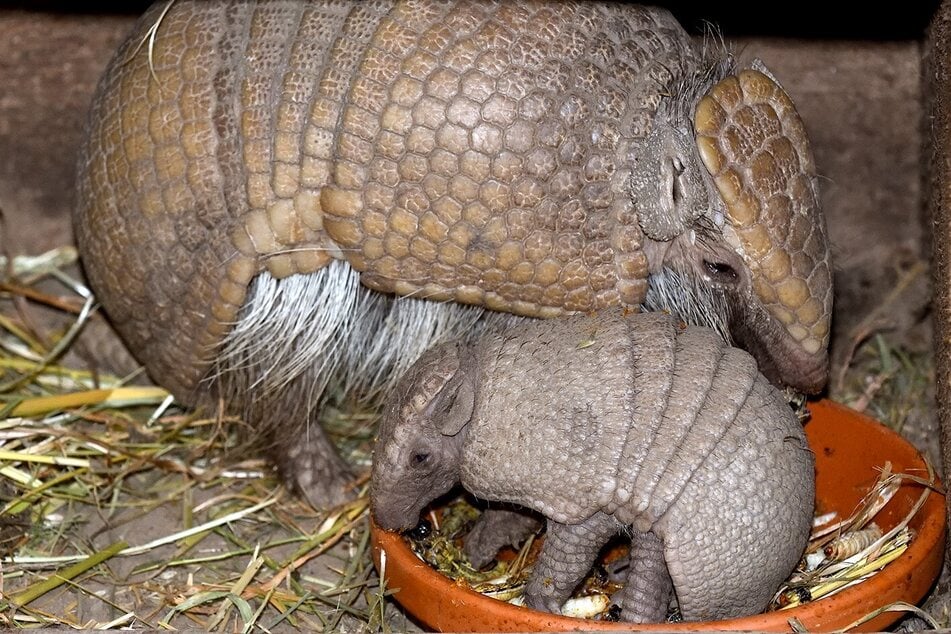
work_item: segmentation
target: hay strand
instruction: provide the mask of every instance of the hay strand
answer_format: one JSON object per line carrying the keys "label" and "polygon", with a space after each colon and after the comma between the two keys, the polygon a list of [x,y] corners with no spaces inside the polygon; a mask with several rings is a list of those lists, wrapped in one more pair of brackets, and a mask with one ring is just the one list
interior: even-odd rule
{"label": "hay strand", "polygon": [[57,572],[45,580],[33,584],[9,598],[13,605],[20,607],[26,606],[33,601],[63,584],[116,555],[128,546],[125,542],[119,541],[102,550],[87,557],[81,561]]}

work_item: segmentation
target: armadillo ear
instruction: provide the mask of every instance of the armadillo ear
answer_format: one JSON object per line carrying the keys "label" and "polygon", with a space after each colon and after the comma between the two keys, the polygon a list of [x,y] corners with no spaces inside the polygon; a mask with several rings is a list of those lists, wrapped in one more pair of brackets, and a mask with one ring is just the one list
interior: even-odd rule
{"label": "armadillo ear", "polygon": [[470,422],[474,409],[475,394],[471,380],[467,377],[462,377],[456,385],[455,394],[448,395],[452,400],[444,417],[440,430],[444,436],[455,436]]}
{"label": "armadillo ear", "polygon": [[430,417],[438,409],[445,398],[444,392],[450,389],[453,380],[459,369],[459,357],[457,345],[452,344],[445,344],[430,350],[419,359],[401,381],[409,386],[405,398],[415,411]]}
{"label": "armadillo ear", "polygon": [[703,168],[691,147],[694,142],[692,137],[673,126],[656,121],[643,144],[643,151],[635,158],[629,182],[631,201],[636,211],[639,225],[646,237],[659,242],[666,242],[684,233],[710,205],[700,180]]}
{"label": "armadillo ear", "polygon": [[413,387],[408,397],[414,409],[425,419],[432,420],[443,435],[456,436],[469,421],[473,413],[475,397],[474,386],[472,382],[471,357],[464,344],[458,343],[445,344],[426,353],[414,366],[413,375],[403,378],[410,381]]}

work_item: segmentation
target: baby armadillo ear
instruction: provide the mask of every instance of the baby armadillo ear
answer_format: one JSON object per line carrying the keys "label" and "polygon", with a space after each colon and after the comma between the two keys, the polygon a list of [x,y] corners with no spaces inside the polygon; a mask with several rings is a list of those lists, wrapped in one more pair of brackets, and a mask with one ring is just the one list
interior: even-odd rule
{"label": "baby armadillo ear", "polygon": [[452,390],[453,382],[459,371],[460,363],[458,348],[455,344],[445,344],[429,351],[422,356],[402,380],[408,387],[405,398],[415,411],[429,418],[442,408],[442,404],[446,402],[446,393]]}
{"label": "baby armadillo ear", "polygon": [[470,422],[474,409],[474,390],[471,380],[466,376],[461,376],[459,382],[453,382],[455,389],[453,394],[449,388],[444,391],[447,397],[452,399],[448,406],[448,410],[444,415],[439,431],[446,436],[455,436]]}

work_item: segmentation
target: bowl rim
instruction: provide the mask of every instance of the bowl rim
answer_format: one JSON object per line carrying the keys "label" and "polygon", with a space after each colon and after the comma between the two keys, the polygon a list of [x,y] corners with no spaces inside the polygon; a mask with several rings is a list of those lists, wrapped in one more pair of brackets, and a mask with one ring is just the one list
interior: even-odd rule
{"label": "bowl rim", "polygon": [[[385,577],[404,579],[402,574],[394,575],[394,569],[415,573],[429,590],[428,599],[444,594],[451,595],[450,610],[468,606],[475,610],[495,612],[515,627],[512,631],[528,628],[526,619],[535,617],[541,627],[553,630],[701,631],[713,629],[731,631],[790,631],[789,620],[795,618],[809,630],[818,631],[842,628],[855,620],[837,618],[846,606],[861,604],[870,580],[840,591],[833,595],[789,609],[715,621],[640,624],[588,620],[545,613],[505,602],[483,595],[441,574],[419,559],[400,534],[380,529],[370,517],[374,563]],[[915,604],[924,597],[939,574],[943,562],[945,531],[945,497],[932,490],[915,520],[920,523],[916,537],[902,555],[871,578],[882,591],[875,593],[875,603],[882,606],[900,600]],[[898,434],[871,418],[828,399],[809,403],[814,416],[846,416],[864,424],[873,424],[884,436],[914,452],[913,458],[923,467],[926,461],[917,450]],[[900,618],[902,614],[886,612],[863,624],[859,629],[870,631],[883,629]],[[910,568],[929,578],[929,583],[911,599],[902,593],[910,586]],[[414,602],[396,592],[393,597],[426,625],[439,626],[417,615]],[[936,486],[941,492],[941,481],[936,479]],[[380,562],[385,557],[385,568]]]}

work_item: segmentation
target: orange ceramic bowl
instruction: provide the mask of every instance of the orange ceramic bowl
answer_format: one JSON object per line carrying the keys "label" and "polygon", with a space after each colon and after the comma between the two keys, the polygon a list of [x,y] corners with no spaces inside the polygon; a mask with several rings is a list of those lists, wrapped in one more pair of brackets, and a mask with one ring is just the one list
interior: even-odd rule
{"label": "orange ceramic bowl", "polygon": [[[579,619],[544,613],[489,598],[455,583],[419,560],[401,535],[372,527],[373,556],[379,571],[381,551],[386,553],[385,579],[387,587],[396,590],[394,597],[424,626],[437,631],[535,631],[608,630],[679,631],[726,630],[791,631],[788,619],[795,618],[810,631],[826,631],[843,628],[879,607],[899,600],[915,604],[927,594],[941,569],[945,535],[944,496],[933,492],[910,524],[917,534],[906,552],[871,579],[828,597],[787,610],[719,621],[641,625]],[[847,518],[878,476],[876,469],[890,460],[894,472],[926,473],[922,457],[909,443],[874,420],[829,400],[811,403],[812,419],[804,428],[816,456],[818,513],[834,511]],[[923,491],[921,485],[905,484],[875,519],[884,532],[902,520]],[[856,628],[860,631],[881,631],[901,617],[901,613],[884,613]]]}

